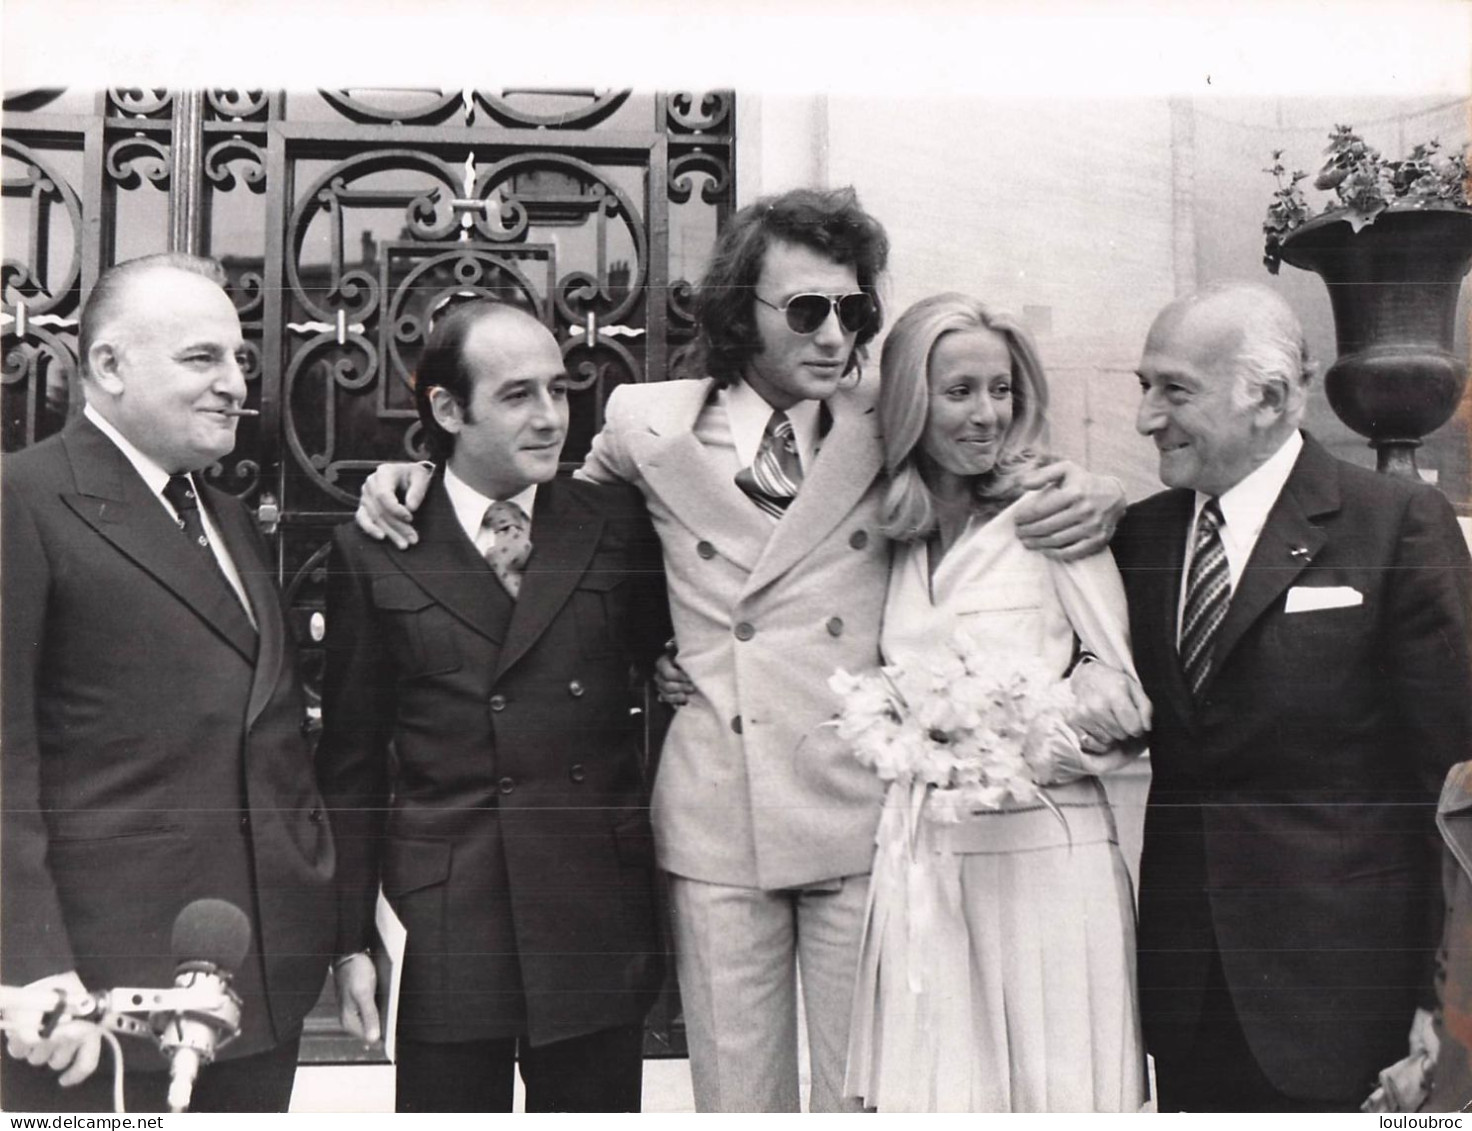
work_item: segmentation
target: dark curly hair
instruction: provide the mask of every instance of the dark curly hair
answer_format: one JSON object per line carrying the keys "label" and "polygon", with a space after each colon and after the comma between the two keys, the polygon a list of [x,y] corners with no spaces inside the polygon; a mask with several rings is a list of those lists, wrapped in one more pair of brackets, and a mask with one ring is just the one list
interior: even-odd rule
{"label": "dark curly hair", "polygon": [[827,191],[799,189],[760,199],[737,213],[721,234],[693,301],[699,335],[677,364],[682,376],[711,376],[724,386],[739,380],[749,361],[762,350],[753,297],[768,247],[776,240],[801,245],[855,270],[860,288],[874,299],[875,315],[870,324],[859,332],[849,368],[864,357],[866,347],[882,327],[883,313],[876,285],[887,264],[889,240],[881,224],[862,209],[852,186]]}

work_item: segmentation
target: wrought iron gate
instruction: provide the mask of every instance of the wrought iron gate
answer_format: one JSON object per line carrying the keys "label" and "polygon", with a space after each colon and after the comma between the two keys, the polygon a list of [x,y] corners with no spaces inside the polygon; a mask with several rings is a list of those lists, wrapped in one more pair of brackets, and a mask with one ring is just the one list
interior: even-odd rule
{"label": "wrought iron gate", "polygon": [[[670,352],[691,336],[688,296],[734,200],[734,97],[730,92],[637,94],[629,91],[111,91],[37,90],[6,95],[3,122],[4,253],[0,441],[9,452],[55,432],[82,407],[76,340],[79,304],[104,265],[149,252],[179,250],[215,255],[225,263],[251,355],[248,402],[261,416],[242,420],[236,451],[207,473],[212,482],[251,503],[272,542],[312,694],[320,681],[324,567],[330,530],[352,510],[362,478],[384,458],[418,458],[423,452],[408,379],[436,311],[467,296],[491,296],[523,305],[555,332],[574,379],[565,466],[576,467],[602,422],[603,403],[618,383],[665,379]],[[333,1039],[325,1008],[313,1019],[307,1057],[349,1054],[352,1042]],[[651,1025],[653,1045],[680,1045],[667,1008]]]}

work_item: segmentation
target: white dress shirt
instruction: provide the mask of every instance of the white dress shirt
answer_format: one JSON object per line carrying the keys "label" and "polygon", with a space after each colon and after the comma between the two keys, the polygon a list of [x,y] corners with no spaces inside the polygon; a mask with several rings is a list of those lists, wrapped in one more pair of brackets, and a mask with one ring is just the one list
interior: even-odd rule
{"label": "white dress shirt", "polygon": [[[732,439],[741,469],[748,467],[754,462],[767,425],[774,410],[761,396],[744,381],[739,381],[722,389],[721,396],[729,421]],[[792,424],[804,475],[810,471],[818,448],[818,435],[821,406],[817,400],[802,400],[784,411]]]}
{"label": "white dress shirt", "polygon": [[[84,416],[115,444],[141,477],[174,522],[179,523],[179,515],[163,494],[163,490],[172,475],[130,442],[89,403],[83,409]],[[236,594],[253,626],[258,626],[238,570],[206,506],[198,482],[191,472],[191,478],[200,504],[199,511],[210,548],[223,574]]]}
{"label": "white dress shirt", "polygon": [[[445,474],[445,487],[459,524],[483,556],[496,544],[495,532],[482,524],[487,511],[497,500],[483,494],[467,484],[447,464]],[[515,504],[525,513],[530,527],[538,484],[534,483],[519,493],[503,501]]]}
{"label": "white dress shirt", "polygon": [[[1231,591],[1235,592],[1268,516],[1277,501],[1303,447],[1303,437],[1296,429],[1284,444],[1267,460],[1217,499],[1224,520],[1219,531],[1228,565]],[[1212,496],[1197,491],[1192,522],[1188,530],[1177,625],[1178,638],[1184,609],[1197,523],[1201,512]]]}

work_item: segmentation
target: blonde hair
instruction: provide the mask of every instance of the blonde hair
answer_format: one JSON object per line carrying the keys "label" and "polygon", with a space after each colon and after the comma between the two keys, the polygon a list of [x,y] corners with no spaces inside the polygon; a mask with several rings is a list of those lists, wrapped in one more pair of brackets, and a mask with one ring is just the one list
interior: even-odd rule
{"label": "blonde hair", "polygon": [[922,441],[929,410],[929,365],[937,342],[949,332],[984,330],[997,334],[1005,342],[1011,361],[1013,415],[993,469],[972,481],[976,499],[1007,503],[1020,496],[1019,474],[1041,461],[1046,437],[1047,382],[1032,338],[1011,315],[991,308],[979,300],[960,293],[943,293],[919,300],[899,317],[883,346],[878,407],[889,482],[881,508],[881,529],[888,538],[910,542],[926,536],[937,527],[935,496],[921,474]]}

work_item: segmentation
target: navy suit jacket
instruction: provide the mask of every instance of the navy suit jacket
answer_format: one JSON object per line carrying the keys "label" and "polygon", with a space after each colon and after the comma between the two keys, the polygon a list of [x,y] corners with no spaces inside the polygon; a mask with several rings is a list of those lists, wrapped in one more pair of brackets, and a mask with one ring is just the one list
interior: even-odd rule
{"label": "navy suit jacket", "polygon": [[[1136,665],[1155,712],[1150,746],[1153,768],[1140,879],[1139,965],[1143,1022],[1151,1052],[1187,1048],[1194,1033],[1209,960],[1217,952],[1249,1045],[1267,1077],[1286,1094],[1325,1099],[1368,1095],[1378,1070],[1403,1056],[1412,1014],[1427,999],[1439,929],[1438,860],[1433,818],[1441,782],[1450,766],[1467,757],[1472,729],[1472,687],[1468,659],[1469,556],[1451,507],[1436,489],[1347,465],[1306,436],[1304,448],[1264,527],[1219,631],[1214,668],[1198,704],[1191,701],[1176,649],[1177,612],[1193,492],[1169,490],[1131,507],[1112,545],[1127,585]],[[1287,613],[1289,592],[1331,588],[1339,591],[1337,607]]]}
{"label": "navy suit jacket", "polygon": [[[0,973],[9,985],[76,968],[88,988],[172,986],[171,930],[178,911],[200,897],[224,898],[242,909],[252,921],[252,946],[235,979],[244,999],[241,1037],[221,1052],[227,1058],[261,1051],[296,1035],[325,982],[334,930],[329,888],[334,851],[316,785],[296,660],[265,549],[242,503],[207,486],[202,494],[248,593],[259,628],[256,633],[223,577],[200,558],[117,446],[83,417],[52,438],[3,461],[3,733],[0,880]],[[130,1056],[129,1068],[163,1061]]]}
{"label": "navy suit jacket", "polygon": [[461,1041],[527,1034],[538,1045],[643,1020],[663,980],[663,950],[656,913],[653,844],[640,758],[643,715],[634,713],[633,662],[651,663],[671,634],[659,547],[636,490],[560,479],[539,487],[529,535],[534,548],[514,603],[460,526],[438,476],[418,517],[419,542],[405,552],[371,541],[349,523],[338,531],[329,583],[322,753],[325,788],[340,844],[340,949],[349,953],[371,941],[374,900],[380,882],[409,934],[398,1027],[400,1036],[429,1041]]}

